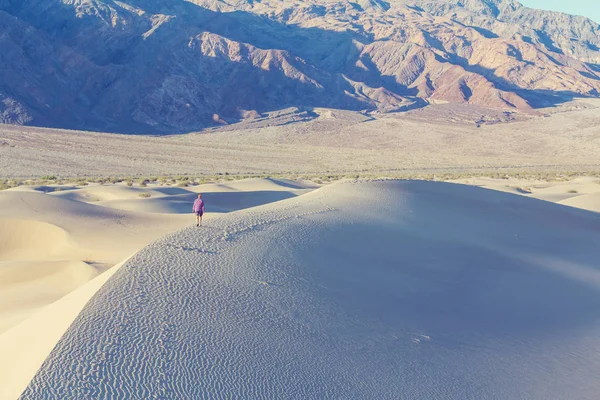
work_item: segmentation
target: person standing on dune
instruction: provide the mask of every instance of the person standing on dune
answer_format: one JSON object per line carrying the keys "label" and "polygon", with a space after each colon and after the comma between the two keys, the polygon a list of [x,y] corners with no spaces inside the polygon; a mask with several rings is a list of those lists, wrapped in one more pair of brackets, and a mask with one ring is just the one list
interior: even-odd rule
{"label": "person standing on dune", "polygon": [[192,210],[196,215],[197,224],[196,225],[197,227],[201,225],[202,221],[202,217],[204,213],[205,209],[205,206],[204,201],[202,198],[202,194],[198,194],[198,198],[196,199],[195,199]]}

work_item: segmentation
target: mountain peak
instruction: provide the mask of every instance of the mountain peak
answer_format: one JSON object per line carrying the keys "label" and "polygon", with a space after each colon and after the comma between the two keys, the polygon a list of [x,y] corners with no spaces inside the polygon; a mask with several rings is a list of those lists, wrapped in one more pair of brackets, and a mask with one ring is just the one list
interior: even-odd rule
{"label": "mountain peak", "polygon": [[0,40],[0,61],[7,67],[0,72],[0,115],[8,122],[124,132],[166,132],[194,130],[214,124],[214,115],[227,122],[289,106],[325,107],[385,112],[401,111],[435,102],[456,102],[525,113],[578,96],[597,96],[600,91],[600,38],[598,26],[586,18],[530,9],[513,0],[412,0],[408,1],[360,0],[353,2],[337,0],[300,0],[294,3],[277,0],[248,1],[192,0],[188,1],[124,0],[114,1],[82,0],[0,0],[0,21],[6,29]]}

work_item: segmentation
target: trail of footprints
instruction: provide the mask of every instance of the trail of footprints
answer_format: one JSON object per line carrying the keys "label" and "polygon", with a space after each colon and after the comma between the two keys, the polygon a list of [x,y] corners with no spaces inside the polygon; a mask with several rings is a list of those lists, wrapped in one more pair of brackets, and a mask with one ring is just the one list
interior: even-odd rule
{"label": "trail of footprints", "polygon": [[[276,363],[285,366],[284,356],[274,352],[260,354],[239,348],[228,336],[233,327],[219,325],[222,317],[206,306],[206,296],[220,299],[220,313],[232,313],[237,318],[265,318],[265,310],[257,310],[250,297],[237,301],[245,308],[232,310],[230,297],[244,295],[228,292],[212,275],[223,274],[223,266],[232,262],[230,251],[250,233],[260,232],[287,221],[335,211],[336,209],[316,201],[309,207],[292,204],[270,213],[263,211],[221,218],[212,225],[188,228],[160,239],[133,257],[93,298],[58,344],[24,393],[21,399],[117,399],[124,398],[157,399],[254,397],[257,392],[266,398],[278,398],[284,393],[301,396],[312,388],[299,385],[290,386],[291,376],[285,378],[288,383],[265,380],[259,371],[247,364],[248,360],[260,360],[269,369]],[[214,382],[215,371],[222,371],[227,375]],[[255,339],[263,347],[270,347],[259,334]],[[207,323],[212,325],[209,331],[195,331]],[[256,284],[270,286],[268,281],[255,279]],[[326,382],[315,382],[310,386],[319,385],[326,387]],[[254,377],[249,381],[240,380],[241,376]],[[207,355],[206,351],[216,352],[211,356]],[[214,366],[210,358],[215,357]]]}

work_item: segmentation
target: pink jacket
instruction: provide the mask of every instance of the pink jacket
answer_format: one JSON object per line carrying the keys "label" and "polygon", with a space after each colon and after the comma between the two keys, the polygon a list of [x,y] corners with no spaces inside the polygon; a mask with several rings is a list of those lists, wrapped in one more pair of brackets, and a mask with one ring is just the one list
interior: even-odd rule
{"label": "pink jacket", "polygon": [[198,198],[194,202],[192,210],[194,212],[200,212],[204,213],[204,202],[203,200]]}

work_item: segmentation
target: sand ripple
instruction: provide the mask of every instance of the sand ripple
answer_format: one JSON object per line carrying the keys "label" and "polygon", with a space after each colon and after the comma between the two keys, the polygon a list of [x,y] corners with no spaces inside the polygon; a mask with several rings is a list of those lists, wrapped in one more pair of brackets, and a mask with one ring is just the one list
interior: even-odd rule
{"label": "sand ripple", "polygon": [[301,197],[224,216],[201,228],[191,227],[162,238],[136,255],[97,293],[63,337],[21,397],[25,399],[224,399],[241,398],[345,399],[450,398],[502,399],[593,398],[600,392],[599,367],[600,299],[598,287],[551,268],[543,268],[541,256],[561,261],[561,268],[569,269],[570,263],[585,267],[588,274],[599,274],[600,215],[513,195],[464,186],[425,182],[379,183],[334,185]]}

